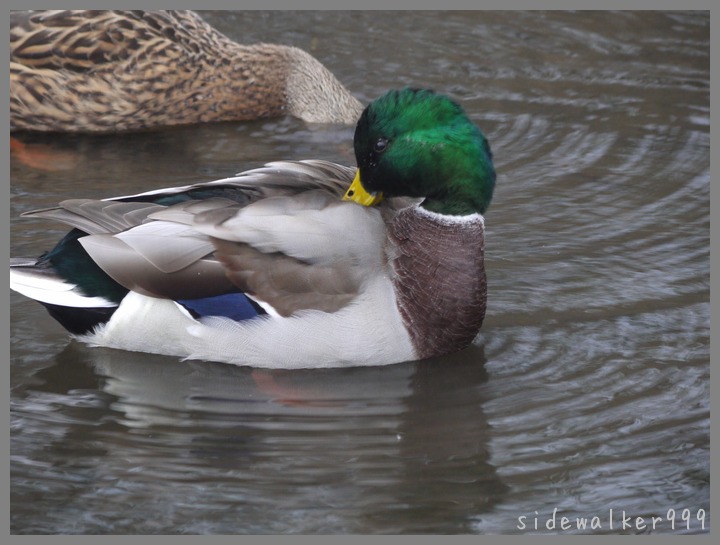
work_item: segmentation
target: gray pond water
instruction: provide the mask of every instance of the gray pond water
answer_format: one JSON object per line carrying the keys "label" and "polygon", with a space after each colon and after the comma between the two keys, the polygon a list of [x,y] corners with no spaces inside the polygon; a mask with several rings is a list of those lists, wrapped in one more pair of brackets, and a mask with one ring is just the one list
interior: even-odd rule
{"label": "gray pond water", "polygon": [[[361,369],[270,371],[92,348],[71,341],[39,304],[11,295],[11,533],[44,533],[581,533],[576,520],[585,517],[597,533],[697,533],[709,531],[710,205],[710,20],[709,13],[337,12],[202,12],[210,22],[240,42],[273,41],[301,46],[319,58],[364,102],[395,86],[428,86],[456,97],[488,136],[495,154],[499,185],[486,219],[489,304],[485,326],[472,348],[446,359]],[[309,127],[292,119],[195,127],[138,135],[94,137],[48,136],[25,140],[51,147],[53,171],[11,159],[11,255],[34,256],[49,248],[65,231],[61,225],[17,218],[18,214],[71,197],[104,197],[222,177],[276,159],[322,158],[352,164],[352,128]]]}

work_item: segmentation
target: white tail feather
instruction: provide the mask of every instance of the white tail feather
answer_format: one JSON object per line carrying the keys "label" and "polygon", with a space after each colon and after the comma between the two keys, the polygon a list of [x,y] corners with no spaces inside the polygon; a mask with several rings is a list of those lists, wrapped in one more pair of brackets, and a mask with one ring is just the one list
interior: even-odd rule
{"label": "white tail feather", "polygon": [[32,269],[32,262],[24,263],[18,267],[17,261],[10,269],[10,288],[27,297],[43,303],[68,307],[86,308],[113,307],[118,305],[102,297],[92,297],[86,296],[79,292],[76,285],[67,282],[58,276],[47,270]]}

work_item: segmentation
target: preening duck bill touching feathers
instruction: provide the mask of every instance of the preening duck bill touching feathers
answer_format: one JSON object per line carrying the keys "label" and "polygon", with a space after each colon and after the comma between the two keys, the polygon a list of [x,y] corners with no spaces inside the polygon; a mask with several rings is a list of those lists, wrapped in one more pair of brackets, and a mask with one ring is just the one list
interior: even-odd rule
{"label": "preening duck bill touching feathers", "polygon": [[41,10],[10,13],[10,122],[12,131],[92,132],[132,131],[172,125],[219,121],[241,121],[289,114],[309,122],[354,124],[363,107],[326,67],[305,51],[294,47],[274,44],[245,45],[234,42],[203,21],[195,12],[183,10],[152,11],[86,10]]}
{"label": "preening duck bill touching feathers", "polygon": [[76,337],[92,345],[254,366],[288,368],[386,364],[447,354],[469,346],[481,328],[486,308],[486,279],[484,267],[484,215],[492,197],[496,177],[487,140],[456,102],[428,90],[403,89],[389,92],[372,102],[361,114],[353,140],[358,169],[318,160],[276,162],[226,179],[102,200],[72,199],[50,208],[25,215],[58,220],[73,228],[54,248],[39,258],[11,260],[11,288],[42,303],[57,320]]}

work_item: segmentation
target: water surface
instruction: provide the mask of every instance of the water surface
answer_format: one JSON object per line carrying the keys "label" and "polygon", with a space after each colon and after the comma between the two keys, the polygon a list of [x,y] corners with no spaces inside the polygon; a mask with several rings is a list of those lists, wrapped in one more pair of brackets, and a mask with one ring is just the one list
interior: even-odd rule
{"label": "water surface", "polygon": [[[428,86],[456,97],[490,139],[498,173],[497,191],[486,218],[489,300],[486,322],[473,347],[451,357],[375,368],[295,371],[271,371],[86,347],[71,341],[37,303],[11,295],[11,532],[16,533],[544,533],[554,511],[570,520],[575,533],[577,517],[599,517],[598,533],[698,533],[709,530],[709,339],[710,335],[709,196],[709,13],[373,12],[202,12],[210,22],[240,42],[273,41],[300,46],[318,57],[365,103],[393,86]],[[93,137],[49,136],[25,138],[57,152],[53,170],[11,159],[11,255],[37,256],[65,232],[61,225],[16,218],[23,211],[49,206],[69,196],[103,197],[221,177],[276,159],[322,158],[352,164],[352,128],[312,127],[291,119],[185,128],[137,135]],[[633,522],[623,530],[621,512]]]}

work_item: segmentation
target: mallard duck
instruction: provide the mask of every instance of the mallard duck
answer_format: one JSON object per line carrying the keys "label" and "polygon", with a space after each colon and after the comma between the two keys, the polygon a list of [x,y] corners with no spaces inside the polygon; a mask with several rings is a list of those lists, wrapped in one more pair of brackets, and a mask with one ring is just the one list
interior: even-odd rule
{"label": "mallard duck", "polygon": [[386,364],[447,354],[471,344],[480,329],[486,309],[486,277],[484,269],[484,214],[494,193],[495,173],[488,141],[455,101],[429,90],[393,90],[372,102],[362,113],[353,136],[357,168],[319,160],[276,162],[224,179],[103,200],[74,199],[61,202],[57,207],[25,214],[62,221],[74,228],[51,250],[38,259],[11,261],[11,288],[42,303],[67,330],[89,344],[197,359],[280,368]]}
{"label": "mallard duck", "polygon": [[10,112],[11,130],[74,132],[109,132],[139,130],[162,126],[217,121],[248,120],[288,114],[309,122],[353,124],[361,114],[362,106],[321,62],[299,48],[273,44],[240,45],[209,26],[193,11],[48,10],[10,13]]}

